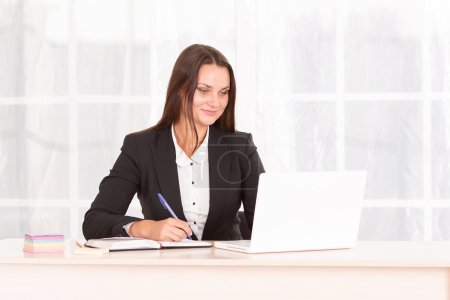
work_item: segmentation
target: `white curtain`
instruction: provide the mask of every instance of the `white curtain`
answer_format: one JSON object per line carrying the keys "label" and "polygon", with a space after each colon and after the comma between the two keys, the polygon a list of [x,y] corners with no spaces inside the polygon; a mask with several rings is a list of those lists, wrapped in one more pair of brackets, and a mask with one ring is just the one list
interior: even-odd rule
{"label": "white curtain", "polygon": [[[174,63],[181,50],[193,43],[211,44],[225,54],[235,69],[238,89],[237,104],[237,126],[239,130],[252,132],[267,171],[296,171],[366,169],[369,175],[359,236],[359,240],[450,240],[450,2],[446,0],[371,0],[269,1],[247,0],[226,1],[72,0],[0,0],[0,221],[0,238],[22,236],[26,232],[60,232],[69,237],[80,237],[83,215],[96,195],[100,181],[109,171],[118,155],[125,134],[152,126],[161,116],[167,83]],[[134,200],[128,214],[141,216],[138,203]]]}

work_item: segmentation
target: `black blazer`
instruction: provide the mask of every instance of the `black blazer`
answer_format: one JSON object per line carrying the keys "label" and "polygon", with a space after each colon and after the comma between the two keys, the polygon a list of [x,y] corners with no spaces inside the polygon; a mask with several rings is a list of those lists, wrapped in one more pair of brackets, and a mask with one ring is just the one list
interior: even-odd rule
{"label": "black blazer", "polygon": [[[85,216],[83,224],[83,232],[86,239],[122,236],[128,236],[122,226],[141,219],[125,215],[131,201],[136,192],[142,208],[142,212],[145,219],[160,220],[171,217],[169,213],[161,204],[157,196],[158,191],[163,195],[177,216],[181,219],[186,221],[181,201],[175,150],[170,127],[163,130],[148,129],[143,131],[130,134],[125,137],[121,152],[109,175],[102,180],[99,187],[99,192]],[[259,175],[264,169],[250,134],[241,132],[227,133],[214,126],[210,126],[208,145],[210,196],[210,207],[202,238],[204,240],[228,240],[243,239],[239,229],[240,220],[238,216],[238,212],[242,200],[246,219],[250,229],[252,228]],[[198,239],[194,234],[193,238]]]}

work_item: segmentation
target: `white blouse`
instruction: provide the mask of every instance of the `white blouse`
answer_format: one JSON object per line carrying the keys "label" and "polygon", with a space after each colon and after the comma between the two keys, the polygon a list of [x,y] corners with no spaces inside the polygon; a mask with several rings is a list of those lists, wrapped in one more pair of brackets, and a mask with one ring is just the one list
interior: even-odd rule
{"label": "white blouse", "polygon": [[199,240],[201,241],[205,224],[208,216],[210,195],[209,190],[209,172],[208,149],[209,126],[204,140],[190,159],[177,143],[172,124],[171,132],[175,148],[177,169],[183,209],[188,224]]}

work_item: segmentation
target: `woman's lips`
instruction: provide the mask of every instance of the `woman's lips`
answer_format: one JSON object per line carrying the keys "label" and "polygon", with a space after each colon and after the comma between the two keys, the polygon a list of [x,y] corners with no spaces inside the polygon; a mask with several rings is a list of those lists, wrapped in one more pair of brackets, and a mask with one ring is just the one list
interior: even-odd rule
{"label": "woman's lips", "polygon": [[202,109],[202,111],[206,114],[210,116],[214,116],[216,113],[216,111],[214,111]]}

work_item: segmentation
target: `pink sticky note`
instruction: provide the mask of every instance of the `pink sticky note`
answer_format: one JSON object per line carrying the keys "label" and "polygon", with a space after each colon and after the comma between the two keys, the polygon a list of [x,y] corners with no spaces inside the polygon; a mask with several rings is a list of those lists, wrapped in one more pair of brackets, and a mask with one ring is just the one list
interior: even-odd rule
{"label": "pink sticky note", "polygon": [[29,233],[25,234],[25,238],[31,240],[62,240],[64,239],[64,235],[62,234],[27,234]]}

